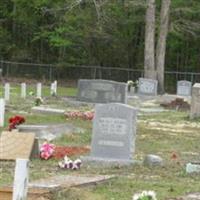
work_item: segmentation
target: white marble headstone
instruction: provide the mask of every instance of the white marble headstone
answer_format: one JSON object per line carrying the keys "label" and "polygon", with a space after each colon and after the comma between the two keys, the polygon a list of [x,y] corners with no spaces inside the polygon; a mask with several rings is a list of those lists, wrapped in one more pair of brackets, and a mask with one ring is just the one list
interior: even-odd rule
{"label": "white marble headstone", "polygon": [[28,183],[29,173],[29,165],[28,167],[29,160],[27,159],[17,159],[16,162],[15,170],[15,174],[13,188],[13,195],[12,200],[27,200]]}
{"label": "white marble headstone", "polygon": [[38,97],[38,98],[42,96],[42,84],[41,83],[37,83],[36,97]]}
{"label": "white marble headstone", "polygon": [[5,100],[1,98],[0,101],[0,127],[3,127],[4,126],[4,122],[5,108]]}
{"label": "white marble headstone", "polygon": [[55,80],[54,83],[54,91],[57,96],[57,80]]}
{"label": "white marble headstone", "polygon": [[51,87],[50,92],[51,90],[51,95],[57,95],[57,81],[53,81],[55,82],[51,83]]}
{"label": "white marble headstone", "polygon": [[5,88],[4,95],[5,101],[9,101],[10,99],[10,84],[9,83],[5,83],[5,87],[4,90]]}
{"label": "white marble headstone", "polygon": [[26,83],[21,83],[21,98],[26,98]]}

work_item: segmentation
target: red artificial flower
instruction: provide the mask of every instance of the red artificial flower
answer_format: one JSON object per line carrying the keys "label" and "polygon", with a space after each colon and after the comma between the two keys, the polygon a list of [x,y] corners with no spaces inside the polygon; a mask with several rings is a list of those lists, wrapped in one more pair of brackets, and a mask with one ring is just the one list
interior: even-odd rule
{"label": "red artificial flower", "polygon": [[178,156],[174,151],[171,155],[171,159],[174,160],[175,160],[179,157]]}
{"label": "red artificial flower", "polygon": [[16,126],[21,124],[25,122],[25,118],[21,116],[16,115],[16,116],[9,118],[9,131],[11,131],[11,130],[16,128]]}

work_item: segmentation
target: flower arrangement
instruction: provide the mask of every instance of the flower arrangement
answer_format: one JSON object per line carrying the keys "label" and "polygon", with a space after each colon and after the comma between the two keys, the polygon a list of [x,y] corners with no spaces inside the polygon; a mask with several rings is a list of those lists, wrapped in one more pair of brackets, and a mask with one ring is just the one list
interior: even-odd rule
{"label": "flower arrangement", "polygon": [[44,102],[42,98],[40,97],[36,97],[35,102],[35,106],[39,106]]}
{"label": "flower arrangement", "polygon": [[132,200],[157,200],[156,195],[157,194],[153,191],[144,191],[141,193],[137,193],[133,196]]}
{"label": "flower arrangement", "polygon": [[75,170],[80,169],[81,165],[82,165],[82,161],[79,159],[75,159],[77,160],[72,161],[69,157],[65,156],[62,162],[61,160],[58,164],[59,168],[64,169],[70,169]]}
{"label": "flower arrangement", "polygon": [[46,160],[47,160],[52,157],[54,152],[55,148],[54,144],[51,144],[47,142],[44,142],[41,147],[40,150],[40,158]]}
{"label": "flower arrangement", "polygon": [[129,93],[132,86],[133,87],[137,88],[138,86],[138,81],[137,79],[134,83],[132,80],[128,80],[127,82],[128,88]]}
{"label": "flower arrangement", "polygon": [[17,127],[17,125],[19,125],[25,122],[25,118],[21,116],[17,115],[16,116],[9,118],[9,131],[13,130],[11,129],[16,129]]}
{"label": "flower arrangement", "polygon": [[77,119],[77,118],[85,120],[92,120],[94,117],[94,112],[92,111],[80,112],[82,111],[73,111],[69,112],[66,112],[65,115],[67,118],[73,119]]}
{"label": "flower arrangement", "polygon": [[34,94],[33,90],[32,92],[31,90],[29,93],[30,96],[33,96]]}

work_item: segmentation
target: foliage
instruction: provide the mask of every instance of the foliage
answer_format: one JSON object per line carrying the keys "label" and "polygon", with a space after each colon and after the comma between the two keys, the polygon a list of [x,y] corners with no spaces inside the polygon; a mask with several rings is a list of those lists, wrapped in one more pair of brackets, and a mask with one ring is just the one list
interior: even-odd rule
{"label": "foliage", "polygon": [[[100,4],[102,17],[99,23],[94,3],[92,0],[73,1],[75,0],[2,0],[0,3],[0,50],[1,59],[20,61],[51,63],[69,65],[97,65],[113,67],[128,67],[134,69],[143,69],[144,38],[145,14],[145,0],[105,0]],[[171,8],[170,27],[170,31],[167,43],[167,53],[166,68],[171,70],[186,71],[197,71],[199,68],[199,53],[200,39],[199,35],[200,29],[200,13],[199,15],[200,4],[199,0],[192,0],[188,1],[180,0],[173,0]],[[156,0],[158,16],[160,9],[160,0]]]}

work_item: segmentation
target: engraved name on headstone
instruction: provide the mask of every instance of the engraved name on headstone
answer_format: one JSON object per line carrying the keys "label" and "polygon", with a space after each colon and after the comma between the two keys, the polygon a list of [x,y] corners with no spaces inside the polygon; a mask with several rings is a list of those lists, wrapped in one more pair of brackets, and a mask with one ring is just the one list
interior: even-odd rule
{"label": "engraved name on headstone", "polygon": [[177,84],[177,95],[184,96],[191,96],[192,84],[190,81],[182,80],[183,81],[178,81]]}
{"label": "engraved name on headstone", "polygon": [[200,83],[195,83],[192,88],[192,98],[191,103],[190,118],[193,119],[199,117],[200,117]]}
{"label": "engraved name on headstone", "polygon": [[114,102],[123,103],[127,103],[127,84],[125,83],[118,82],[106,80],[94,80],[80,79],[78,83],[78,91],[77,100],[82,101],[94,103],[109,103]]}
{"label": "engraved name on headstone", "polygon": [[113,103],[109,104],[101,105],[96,105],[95,110],[95,116],[93,124],[92,144],[91,155],[86,159],[89,160],[97,161],[102,160],[112,162],[112,161],[122,163],[131,163],[133,154],[135,149],[136,125],[137,110],[130,106],[118,103]]}
{"label": "engraved name on headstone", "polygon": [[157,95],[157,89],[158,81],[156,80],[143,78],[139,78],[139,80],[138,93],[144,95]]}

